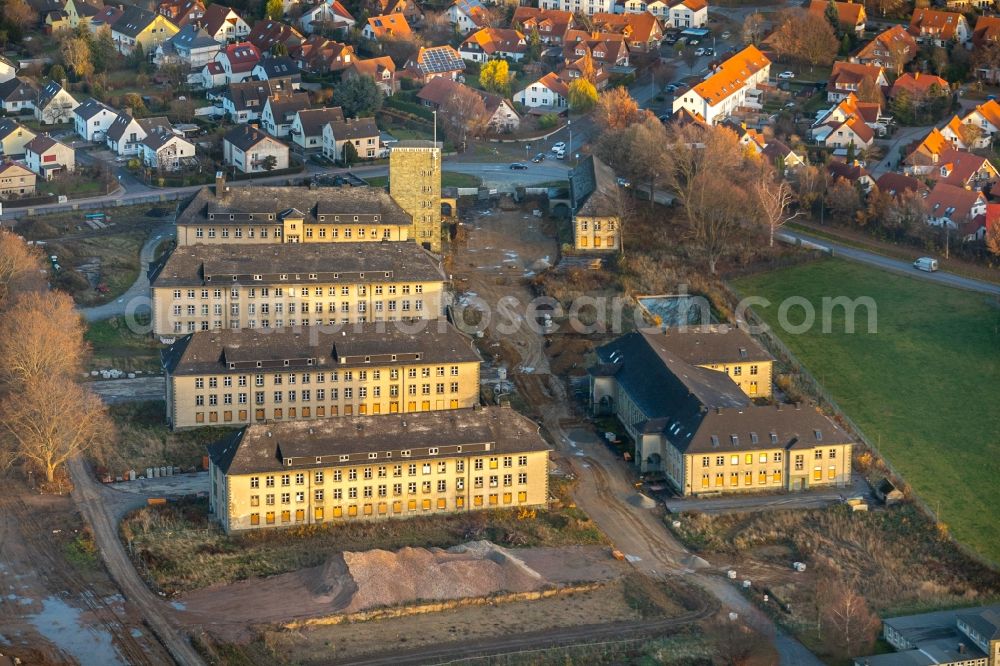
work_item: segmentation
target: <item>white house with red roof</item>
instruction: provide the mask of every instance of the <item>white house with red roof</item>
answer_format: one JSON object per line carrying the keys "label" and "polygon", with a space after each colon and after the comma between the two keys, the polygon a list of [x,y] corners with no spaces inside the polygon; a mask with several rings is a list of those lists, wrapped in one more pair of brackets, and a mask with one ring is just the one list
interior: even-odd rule
{"label": "white house with red roof", "polygon": [[243,43],[230,44],[216,56],[215,61],[221,66],[224,79],[223,83],[230,83],[241,82],[250,78],[254,68],[262,58],[256,46],[248,42]]}
{"label": "white house with red roof", "polygon": [[708,18],[708,5],[707,0],[684,0],[670,7],[669,18],[670,26],[676,28],[702,28],[707,24]]}
{"label": "white house with red roof", "polygon": [[757,47],[750,45],[724,62],[710,75],[703,81],[688,89],[677,93],[673,105],[673,113],[685,109],[710,124],[716,124],[727,117],[746,102],[747,93],[768,80],[771,62]]}
{"label": "white house with red roof", "polygon": [[514,101],[529,109],[549,109],[555,111],[562,111],[568,107],[568,84],[554,73],[550,72],[532,83],[514,95]]}
{"label": "white house with red roof", "polygon": [[926,200],[928,212],[928,224],[941,227],[946,225],[955,229],[973,220],[980,215],[985,215],[987,208],[987,202],[983,193],[975,190],[968,190],[962,187],[942,182],[938,182],[931,191]]}
{"label": "white house with red roof", "polygon": [[485,62],[492,59],[502,58],[516,62],[521,61],[527,52],[527,39],[525,35],[517,30],[487,27],[477,31],[466,38],[459,46],[459,52],[463,59],[475,62]]}
{"label": "white house with red roof", "polygon": [[306,34],[322,31],[343,32],[349,30],[357,23],[353,16],[339,0],[326,0],[305,11],[299,19],[299,25]]}

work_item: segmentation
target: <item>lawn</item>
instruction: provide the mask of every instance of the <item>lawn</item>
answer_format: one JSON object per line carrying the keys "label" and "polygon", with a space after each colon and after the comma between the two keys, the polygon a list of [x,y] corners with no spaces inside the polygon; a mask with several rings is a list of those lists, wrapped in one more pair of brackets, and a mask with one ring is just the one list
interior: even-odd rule
{"label": "lawn", "polygon": [[91,345],[91,361],[90,366],[94,369],[116,369],[129,372],[139,370],[145,372],[157,372],[161,369],[160,354],[161,346],[148,334],[131,331],[122,317],[116,317],[105,321],[91,322],[85,335],[85,341]]}
{"label": "lawn", "polygon": [[[1000,525],[995,518],[1000,499],[1000,408],[995,397],[1000,368],[998,352],[1000,307],[984,295],[947,288],[844,261],[830,259],[736,280],[734,285],[744,296],[757,295],[770,299],[771,306],[756,311],[774,326],[780,301],[793,295],[807,298],[817,310],[817,326],[800,336],[778,331],[784,342],[929,506],[936,511],[957,538],[993,560],[1000,562]],[[845,334],[843,309],[835,309],[830,333],[820,333],[821,298],[871,296],[877,304],[877,333],[865,334],[864,310],[860,311],[857,334]],[[800,321],[801,309],[793,308],[792,322]]]}

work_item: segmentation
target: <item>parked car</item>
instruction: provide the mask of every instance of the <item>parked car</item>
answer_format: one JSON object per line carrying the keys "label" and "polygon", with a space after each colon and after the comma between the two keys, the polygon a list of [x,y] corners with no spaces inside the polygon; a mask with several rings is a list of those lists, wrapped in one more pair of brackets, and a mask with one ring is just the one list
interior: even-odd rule
{"label": "parked car", "polygon": [[724,40],[728,39],[731,37],[731,33],[729,31],[725,31],[721,34],[721,38]]}
{"label": "parked car", "polygon": [[679,87],[675,84],[670,84],[666,86],[665,85],[664,92],[670,93],[674,93],[678,88]]}
{"label": "parked car", "polygon": [[511,163],[509,168],[512,170],[525,170],[529,168],[526,164],[515,162],[516,163]]}
{"label": "parked car", "polygon": [[631,182],[627,179],[622,177],[618,177],[616,180],[618,186],[622,187],[626,187],[626,188],[631,186]]}
{"label": "parked car", "polygon": [[691,46],[695,46],[699,44],[700,42],[698,39],[692,38],[688,40],[688,44]]}
{"label": "parked car", "polygon": [[565,142],[558,142],[552,146],[551,151],[555,153],[555,152],[564,151],[566,147]]}
{"label": "parked car", "polygon": [[545,153],[539,153],[531,159],[533,163],[538,163],[544,161],[545,157]]}
{"label": "parked car", "polygon": [[711,47],[708,47],[704,49],[704,54],[707,56],[714,57],[716,54],[715,49]]}
{"label": "parked car", "polygon": [[778,73],[778,78],[783,79],[791,79],[795,78],[795,76],[794,72],[785,70],[779,74]]}
{"label": "parked car", "polygon": [[561,159],[559,160],[565,159],[565,152],[564,148],[559,150],[555,150],[554,152],[556,159]]}
{"label": "parked car", "polygon": [[704,55],[705,55],[706,51],[704,48],[699,48],[695,50],[695,56],[700,57]]}
{"label": "parked car", "polygon": [[937,260],[929,257],[921,257],[914,261],[913,264],[914,268],[928,272],[935,272],[939,268]]}

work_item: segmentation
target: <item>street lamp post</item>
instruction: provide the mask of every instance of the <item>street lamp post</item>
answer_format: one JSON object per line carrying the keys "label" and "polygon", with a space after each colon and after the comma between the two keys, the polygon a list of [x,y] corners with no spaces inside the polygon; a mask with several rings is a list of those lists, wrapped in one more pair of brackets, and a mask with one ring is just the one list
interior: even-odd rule
{"label": "street lamp post", "polygon": [[530,143],[525,143],[525,148],[526,162],[529,158],[529,153],[531,148],[531,144]]}
{"label": "street lamp post", "polygon": [[572,130],[571,121],[569,118],[567,121],[567,127],[569,131],[569,142],[568,149],[571,153],[573,149]]}

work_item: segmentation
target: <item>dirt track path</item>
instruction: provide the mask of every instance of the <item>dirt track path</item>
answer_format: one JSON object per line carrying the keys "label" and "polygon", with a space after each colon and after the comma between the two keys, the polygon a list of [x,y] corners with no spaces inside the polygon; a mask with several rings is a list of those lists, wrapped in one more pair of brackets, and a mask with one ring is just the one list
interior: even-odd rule
{"label": "dirt track path", "polygon": [[175,662],[183,666],[198,666],[204,663],[192,646],[187,636],[176,627],[165,602],[156,597],[148,588],[137,572],[118,537],[117,524],[107,513],[102,496],[102,490],[79,457],[70,460],[69,467],[74,484],[73,497],[84,516],[90,524],[102,558],[112,578],[119,586],[127,601],[135,605]]}

